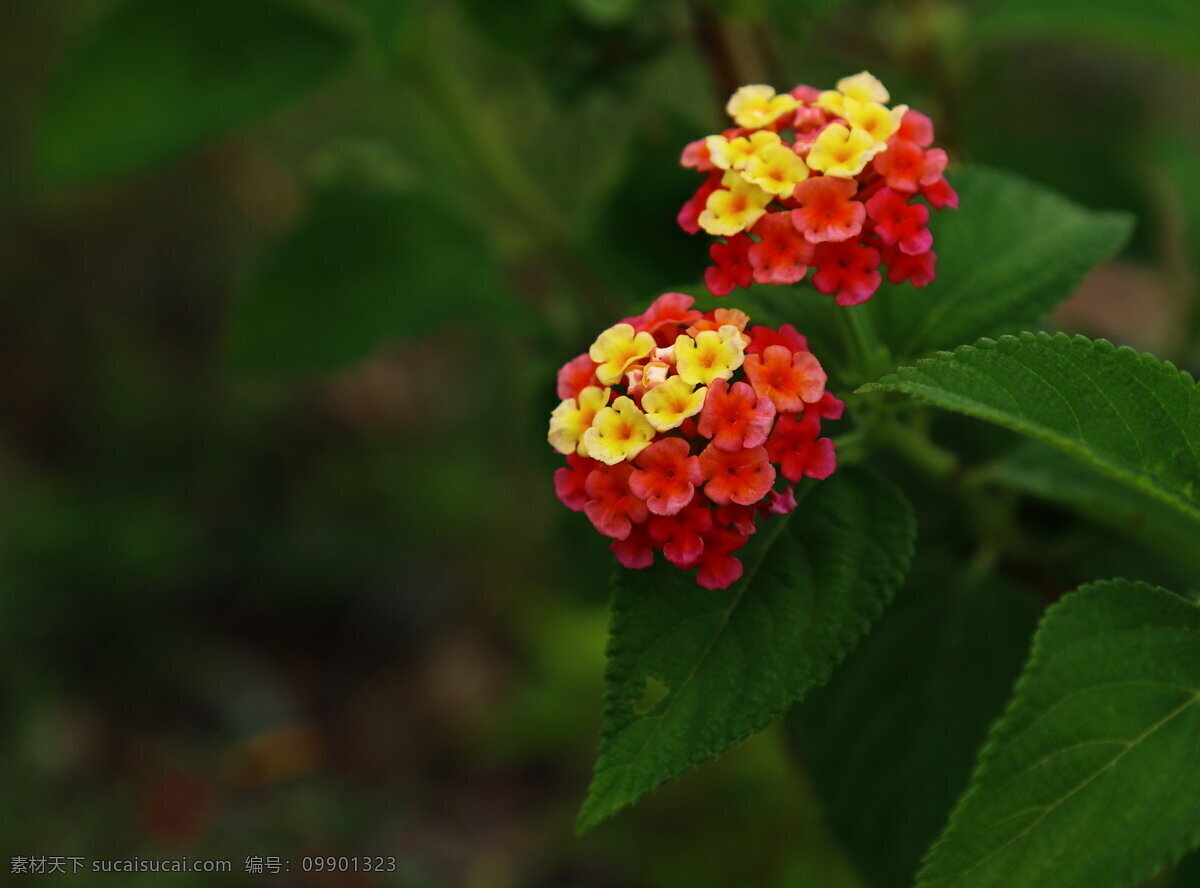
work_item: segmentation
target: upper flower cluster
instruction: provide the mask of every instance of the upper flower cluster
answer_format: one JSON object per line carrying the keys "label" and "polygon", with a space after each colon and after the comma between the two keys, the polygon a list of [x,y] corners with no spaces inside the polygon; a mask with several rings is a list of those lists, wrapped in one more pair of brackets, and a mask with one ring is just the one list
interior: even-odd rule
{"label": "upper flower cluster", "polygon": [[928,226],[929,208],[957,207],[959,198],[944,176],[947,152],[933,146],[934,132],[930,118],[901,104],[889,109],[890,95],[882,83],[866,71],[840,80],[836,90],[820,91],[803,84],[782,95],[765,85],[742,86],[730,99],[726,108],[737,127],[690,143],[683,151],[682,164],[707,174],[706,180],[678,214],[679,225],[692,234],[701,230],[725,238],[709,247],[715,265],[705,271],[705,284],[715,296],[752,283],[791,284],[800,281],[813,266],[813,287],[845,306],[869,300],[881,283],[881,264],[894,285],[907,280],[919,289],[934,279],[936,259]]}
{"label": "upper flower cluster", "polygon": [[785,514],[796,505],[792,485],[803,477],[826,478],[836,466],[833,441],[820,437],[821,418],[840,419],[844,404],[825,390],[826,374],[800,334],[788,324],[778,329],[749,325],[749,317],[741,311],[720,308],[702,315],[688,295],[668,292],[640,315],[627,318],[600,334],[588,351],[565,364],[558,373],[558,395],[562,400],[551,416],[548,440],[568,461],[555,475],[556,495],[571,509],[584,512],[598,531],[614,540],[610,548],[627,568],[649,567],[658,548],[677,568],[698,568],[697,583],[708,588],[725,588],[742,575],[742,564],[734,555],[754,533],[756,516]]}

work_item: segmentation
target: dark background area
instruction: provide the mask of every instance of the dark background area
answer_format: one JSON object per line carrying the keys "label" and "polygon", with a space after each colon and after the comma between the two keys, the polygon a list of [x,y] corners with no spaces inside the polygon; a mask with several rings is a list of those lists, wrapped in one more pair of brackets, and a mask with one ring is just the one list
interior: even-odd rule
{"label": "dark background area", "polygon": [[[1125,255],[1095,271],[1055,319],[1062,327],[1151,350],[1195,371],[1200,314],[1195,273],[1200,237],[1200,12],[1176,2],[1078,4],[741,0],[705,3],[580,0],[564,3],[363,0],[307,4],[347,33],[345,56],[309,89],[215,132],[195,133],[134,164],[119,146],[145,122],[125,116],[121,90],[48,132],[46,107],[62,109],[74,46],[124,47],[103,24],[116,5],[98,0],[6,4],[0,12],[0,306],[0,711],[0,846],[11,856],[230,858],[236,873],[221,883],[583,888],[742,885],[832,888],[860,884],[826,831],[794,746],[774,727],[580,839],[572,833],[600,727],[609,554],[584,521],[554,500],[549,475],[558,462],[544,441],[555,370],[605,327],[666,289],[696,284],[708,242],[682,234],[673,217],[698,182],[677,160],[685,142],[721,128],[724,97],[741,82],[826,85],[868,67],[903,101],[931,115],[953,159],[1012,170],[1090,207],[1134,212],[1138,228]],[[1033,534],[1066,534],[1057,562],[1012,569],[1048,599],[1081,580],[1107,575],[1127,550],[1048,506],[1027,506]],[[302,877],[301,856],[396,855],[400,870],[387,876]],[[212,875],[97,876],[105,885],[208,885]],[[241,875],[248,855],[288,857],[291,876]],[[923,538],[956,539],[920,486]],[[966,422],[949,424],[968,446],[986,435]],[[82,876],[26,878],[38,884],[89,884]],[[161,111],[199,121],[203,107]],[[902,809],[879,830],[904,827]]]}

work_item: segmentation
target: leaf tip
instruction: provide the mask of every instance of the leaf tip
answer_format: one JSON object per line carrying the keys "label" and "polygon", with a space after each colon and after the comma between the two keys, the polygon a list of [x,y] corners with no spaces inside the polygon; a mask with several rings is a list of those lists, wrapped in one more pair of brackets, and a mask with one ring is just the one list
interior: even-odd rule
{"label": "leaf tip", "polygon": [[582,805],[574,825],[574,832],[577,837],[582,837],[611,816],[614,812],[599,802],[593,792],[590,790]]}

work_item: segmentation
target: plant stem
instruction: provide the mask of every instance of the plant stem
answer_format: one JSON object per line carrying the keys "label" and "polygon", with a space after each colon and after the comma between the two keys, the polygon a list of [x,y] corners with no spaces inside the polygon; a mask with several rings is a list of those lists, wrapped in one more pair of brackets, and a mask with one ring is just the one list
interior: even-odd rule
{"label": "plant stem", "polygon": [[994,570],[1002,552],[1002,548],[995,540],[985,540],[980,541],[979,546],[961,574],[960,581],[960,588],[965,591],[971,589]]}
{"label": "plant stem", "polygon": [[864,378],[869,377],[872,349],[868,341],[857,311],[853,308],[848,307],[840,310],[838,315],[846,340],[848,356],[860,371]]}
{"label": "plant stem", "polygon": [[726,100],[743,81],[724,29],[718,16],[703,3],[693,2],[689,6],[693,18],[696,38],[702,55],[706,58],[712,79],[718,120],[724,118]]}
{"label": "plant stem", "polygon": [[[465,150],[481,174],[481,178],[535,244],[555,279],[535,307],[552,318],[555,328],[564,339],[576,337],[581,316],[578,303],[586,303],[599,313],[606,310],[609,296],[596,261],[582,248],[570,218],[517,149],[509,127],[484,102],[482,114],[476,86],[451,56],[426,47],[412,54],[402,69],[404,74],[422,85],[429,99],[429,112],[435,115]],[[448,12],[431,17],[431,28],[436,30],[440,45],[452,45],[457,23]],[[573,294],[563,292],[559,282],[574,290]]]}
{"label": "plant stem", "polygon": [[843,465],[856,463],[862,461],[867,453],[867,436],[861,428],[837,436],[832,439],[836,451],[839,464]]}
{"label": "plant stem", "polygon": [[838,307],[837,316],[845,347],[847,363],[851,369],[845,379],[855,384],[873,380],[894,366],[889,348],[876,337],[871,316],[864,307]]}
{"label": "plant stem", "polygon": [[522,164],[504,133],[492,128],[482,119],[472,96],[472,88],[459,68],[450,60],[437,52],[426,52],[418,55],[416,71],[434,101],[433,106],[471,152],[475,161],[498,192],[527,224],[545,240],[554,243],[561,241],[565,224],[557,208]]}
{"label": "plant stem", "polygon": [[880,427],[880,440],[928,474],[940,478],[949,478],[957,473],[960,466],[958,458],[955,454],[940,447],[924,436],[907,426],[893,421]]}

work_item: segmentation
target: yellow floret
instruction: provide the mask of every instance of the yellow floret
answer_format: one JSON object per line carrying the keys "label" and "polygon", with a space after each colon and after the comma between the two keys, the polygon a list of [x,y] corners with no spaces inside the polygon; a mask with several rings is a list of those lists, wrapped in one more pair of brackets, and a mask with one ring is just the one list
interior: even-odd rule
{"label": "yellow floret", "polygon": [[809,176],[809,170],[803,160],[792,150],[781,144],[763,150],[755,155],[750,161],[743,174],[744,178],[771,194],[784,197],[790,196],[796,185]]}
{"label": "yellow floret", "polygon": [[703,406],[706,398],[707,388],[703,386],[693,391],[694,384],[686,381],[679,376],[674,376],[647,392],[642,399],[642,406],[646,413],[646,418],[655,429],[661,432],[676,428],[686,419],[699,413]]}
{"label": "yellow floret", "polygon": [[630,364],[648,355],[655,348],[655,340],[649,332],[635,332],[634,327],[627,323],[620,323],[603,332],[592,345],[589,350],[589,357],[600,365],[595,369],[597,379],[605,385],[614,385],[618,383]]}
{"label": "yellow floret", "polygon": [[724,170],[743,168],[753,154],[753,150],[749,139],[742,137],[738,137],[731,140],[722,135],[711,135],[706,138],[706,143],[712,163],[717,167]]}
{"label": "yellow floret", "polygon": [[730,236],[752,227],[765,212],[765,208],[772,201],[772,195],[746,180],[736,172],[731,171],[725,173],[721,183],[724,187],[715,191],[708,197],[705,208],[699,215],[699,224],[707,232],[715,235]]}
{"label": "yellow floret", "polygon": [[868,133],[860,129],[852,129],[840,124],[831,124],[820,133],[809,152],[807,163],[811,169],[821,171],[826,175],[851,178],[859,173],[874,156],[886,148],[886,143],[878,142]]}
{"label": "yellow floret", "polygon": [[694,337],[683,334],[678,335],[675,345],[676,364],[679,377],[686,383],[708,385],[718,378],[729,379],[743,363],[745,345],[741,332],[734,325],[723,325],[716,331],[703,331]]}
{"label": "yellow floret", "polygon": [[867,133],[878,143],[885,143],[898,129],[908,106],[902,105],[890,110],[883,105],[876,102],[863,102],[847,97],[844,103],[844,117],[852,128],[859,129]]}
{"label": "yellow floret", "polygon": [[822,92],[815,104],[840,117],[845,117],[847,113],[846,101],[851,100],[862,103],[875,103],[886,104],[890,99],[890,94],[881,82],[868,72],[864,71],[841,79],[837,82],[837,89]]}
{"label": "yellow floret", "polygon": [[720,134],[707,137],[706,142],[711,160],[716,167],[723,169],[743,170],[754,157],[763,151],[781,144],[781,140],[777,133],[770,131],[757,131],[749,137],[740,136],[730,140]]}
{"label": "yellow floret", "polygon": [[738,89],[729,100],[726,106],[726,110],[738,125],[746,128],[757,129],[770,125],[781,115],[794,110],[798,105],[797,100],[789,94],[776,94],[772,86],[762,85],[747,85]]}
{"label": "yellow floret", "polygon": [[845,96],[841,93],[835,90],[827,90],[822,92],[814,104],[835,116],[840,117],[844,115],[845,111],[844,105],[845,101]]}
{"label": "yellow floret", "polygon": [[581,456],[588,456],[587,449],[583,441],[584,434],[591,426],[597,413],[606,405],[611,393],[610,389],[592,386],[584,388],[579,394],[578,399],[564,399],[552,412],[548,436],[549,443],[560,453],[565,454],[576,452]]}
{"label": "yellow floret", "polygon": [[612,406],[603,407],[596,415],[590,427],[584,434],[583,441],[589,457],[610,465],[634,458],[649,445],[655,434],[655,430],[633,400],[625,395],[616,399]]}
{"label": "yellow floret", "polygon": [[886,104],[890,99],[890,94],[881,81],[865,70],[856,74],[841,78],[837,83],[837,90],[846,97],[861,102],[873,102]]}

